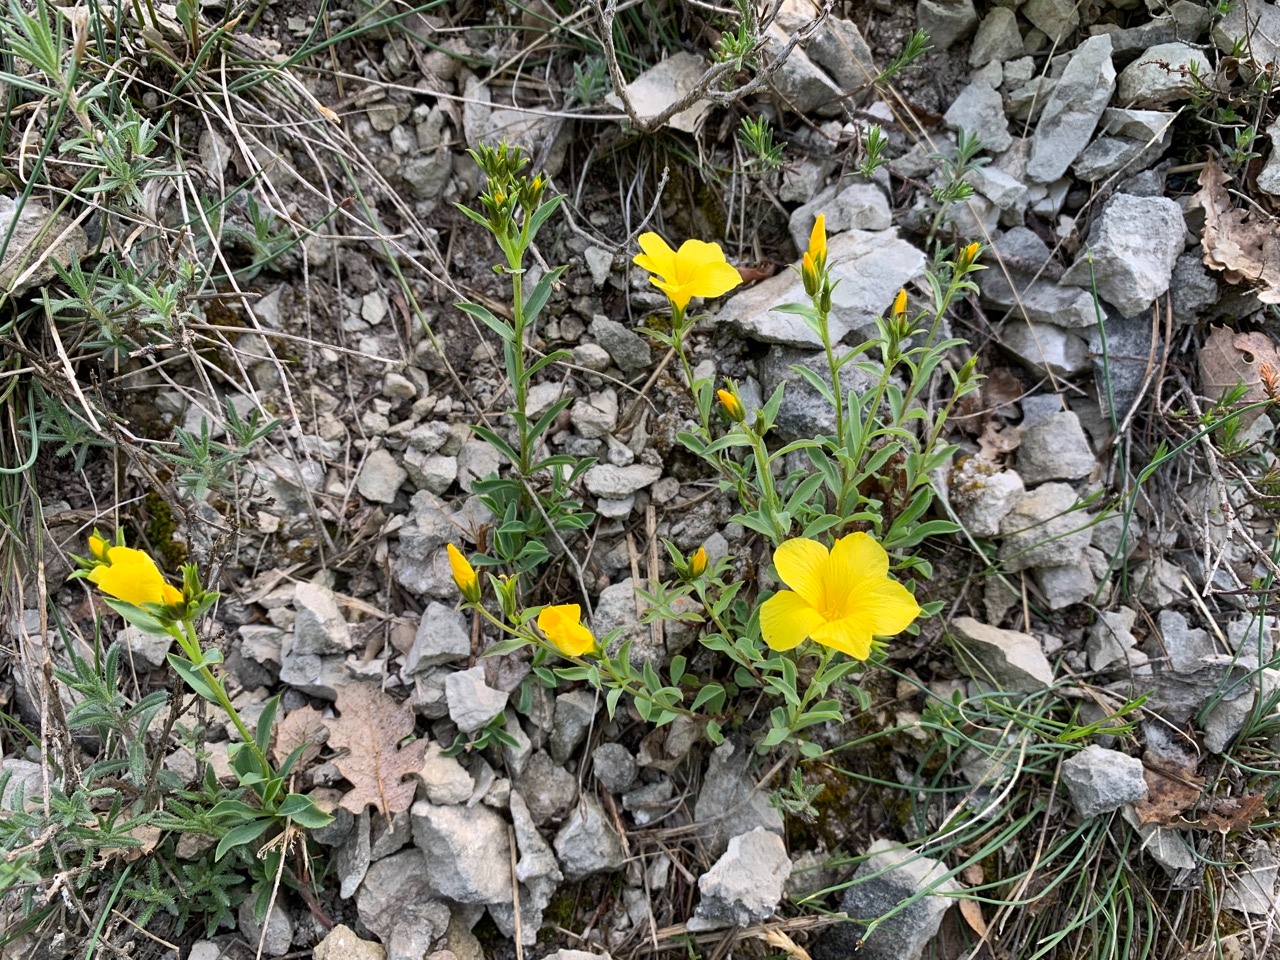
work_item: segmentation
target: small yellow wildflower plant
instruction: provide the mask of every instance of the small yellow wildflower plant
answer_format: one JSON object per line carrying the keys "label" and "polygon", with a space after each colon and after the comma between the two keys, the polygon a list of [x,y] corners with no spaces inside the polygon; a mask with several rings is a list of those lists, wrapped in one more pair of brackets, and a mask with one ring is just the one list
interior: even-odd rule
{"label": "small yellow wildflower plant", "polygon": [[234,799],[218,803],[209,814],[225,829],[215,852],[218,859],[233,847],[255,840],[275,824],[283,828],[287,820],[308,829],[326,825],[334,818],[317,807],[309,796],[287,792],[288,776],[306,745],[299,746],[276,770],[268,758],[272,730],[279,705],[279,696],[267,701],[254,731],[250,731],[229,697],[222,679],[213,669],[223,662],[221,651],[201,648],[196,622],[218,601],[219,593],[204,588],[196,564],[183,565],[181,589],[168,582],[148,553],[125,545],[122,530],[110,542],[95,530],[88,540],[89,557],[73,557],[78,567],[70,577],[87,580],[98,589],[104,602],[129,623],[148,634],[172,637],[184,655],[167,654],[169,665],[196,694],[221,708],[242,738],[228,748],[228,756],[242,786],[256,795],[256,807]]}

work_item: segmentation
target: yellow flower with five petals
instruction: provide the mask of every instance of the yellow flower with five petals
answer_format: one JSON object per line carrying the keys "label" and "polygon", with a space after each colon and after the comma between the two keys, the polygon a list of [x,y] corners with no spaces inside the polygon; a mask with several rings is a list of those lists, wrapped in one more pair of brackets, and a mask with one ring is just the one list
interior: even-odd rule
{"label": "yellow flower with five petals", "polygon": [[154,561],[146,552],[109,543],[94,535],[89,542],[90,553],[101,562],[88,571],[87,578],[105,594],[137,607],[147,604],[177,605],[184,601],[183,592],[166,581]]}
{"label": "yellow flower with five petals", "polygon": [[545,607],[538,616],[537,625],[550,643],[565,656],[577,657],[596,652],[597,645],[595,637],[589,629],[581,624],[581,607],[577,604],[565,604]]}
{"label": "yellow flower with five petals", "polygon": [[870,655],[872,637],[894,635],[905,629],[921,612],[913,595],[903,585],[888,577],[888,555],[879,543],[866,533],[854,533],[837,540],[830,551],[816,540],[796,539],[783,542],[774,553],[774,564],[781,579],[790,589],[779,591],[761,605],[760,624],[764,640],[773,650],[789,650],[808,638],[854,658],[864,660]]}
{"label": "yellow flower with five petals", "polygon": [[639,244],[643,252],[634,258],[634,263],[651,274],[650,281],[667,295],[675,309],[682,315],[692,297],[718,297],[740,285],[743,279],[736,269],[727,263],[725,256],[718,244],[692,239],[686,240],[677,251],[672,249],[661,236],[652,231],[639,236]]}

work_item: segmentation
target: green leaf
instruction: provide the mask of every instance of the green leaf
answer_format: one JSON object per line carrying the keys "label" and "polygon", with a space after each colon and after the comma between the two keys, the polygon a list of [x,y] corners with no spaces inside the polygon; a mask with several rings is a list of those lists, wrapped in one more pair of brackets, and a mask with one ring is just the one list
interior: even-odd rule
{"label": "green leaf", "polygon": [[325,826],[333,821],[334,817],[318,808],[313,799],[309,796],[291,793],[287,795],[280,805],[276,812],[276,816],[281,818],[290,817],[300,826],[310,829],[314,829]]}
{"label": "green leaf", "polygon": [[610,690],[606,696],[606,704],[608,716],[612,721],[616,711],[617,704],[624,691],[623,687],[615,687]]}
{"label": "green leaf", "polygon": [[212,702],[218,702],[217,692],[209,684],[191,661],[174,654],[168,654],[167,659],[170,665],[182,678],[192,690],[205,699]]}
{"label": "green leaf", "polygon": [[699,691],[692,704],[690,709],[696,711],[703,706],[709,704],[712,712],[718,712],[725,697],[725,689],[718,683],[709,683]]}
{"label": "green leaf", "polygon": [[790,731],[784,726],[776,726],[770,728],[759,746],[766,748],[774,746],[784,741],[789,735]]}
{"label": "green leaf", "polygon": [[489,429],[475,424],[471,430],[479,437],[492,445],[513,464],[518,464],[519,456],[507,441]]}
{"label": "green leaf", "polygon": [[687,658],[682,655],[677,655],[672,658],[669,673],[670,679],[672,684],[678,686],[682,681],[687,662]]}
{"label": "green leaf", "polygon": [[489,657],[504,656],[521,649],[528,645],[529,641],[522,639],[508,639],[497,642],[486,648],[482,654],[483,657]]}
{"label": "green leaf", "polygon": [[567,360],[572,359],[572,353],[564,350],[556,350],[537,359],[525,372],[526,383],[537,373],[550,364]]}
{"label": "green leaf", "polygon": [[239,800],[227,799],[218,802],[209,810],[208,815],[211,819],[217,820],[228,819],[238,822],[252,821],[258,819],[263,812],[259,809],[248,805]]}
{"label": "green leaf", "polygon": [[280,696],[277,695],[269,699],[265,705],[259,717],[255,734],[255,741],[261,753],[266,754],[270,746],[272,731],[280,702]]}
{"label": "green leaf", "polygon": [[240,825],[229,830],[218,843],[215,853],[215,861],[219,860],[231,849],[248,844],[255,840],[271,826],[273,822],[271,818],[263,818],[253,822]]}
{"label": "green leaf", "polygon": [[547,302],[554,286],[564,274],[566,267],[560,266],[543,275],[525,299],[523,311],[526,326],[533,324]]}
{"label": "green leaf", "polygon": [[462,301],[455,304],[459,310],[481,321],[505,340],[509,342],[515,340],[515,333],[510,324],[496,316],[484,306],[466,301]]}
{"label": "green leaf", "polygon": [[799,751],[806,759],[815,759],[823,754],[823,749],[819,744],[808,741],[803,741],[799,743]]}
{"label": "green leaf", "polygon": [[560,204],[564,198],[562,194],[550,198],[538,207],[530,217],[527,223],[527,236],[531,243],[546,219]]}
{"label": "green leaf", "polygon": [[719,723],[714,720],[709,720],[706,726],[706,735],[711,743],[718,746],[724,742],[724,737]]}
{"label": "green leaf", "polygon": [[133,605],[117,599],[106,597],[102,597],[106,604],[118,613],[130,624],[150,635],[171,635],[168,625],[163,623],[155,616]]}

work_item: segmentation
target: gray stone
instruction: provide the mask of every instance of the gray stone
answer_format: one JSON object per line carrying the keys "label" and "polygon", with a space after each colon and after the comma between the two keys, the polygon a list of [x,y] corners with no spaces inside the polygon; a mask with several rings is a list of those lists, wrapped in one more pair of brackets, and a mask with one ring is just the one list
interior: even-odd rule
{"label": "gray stone", "polygon": [[[1059,179],[1088,143],[1115,88],[1115,71],[1111,61],[1110,38],[1104,34],[1089,38],[1079,45],[1045,105],[1033,138],[1031,155],[1028,161],[1027,176],[1033,180],[1046,183]],[[1074,0],[1061,0],[1074,8]]]}
{"label": "gray stone", "polygon": [[731,838],[726,851],[698,881],[701,898],[695,910],[695,919],[704,923],[718,925],[747,926],[767,919],[773,914],[781,900],[792,866],[781,837],[758,826],[748,833]]}
{"label": "gray stone", "polygon": [[1078,562],[1091,539],[1090,518],[1078,505],[1078,498],[1070,485],[1049,481],[1025,495],[1001,523],[1001,532],[1004,539],[999,555],[1006,571],[1010,573],[1041,566],[1064,566]]}
{"label": "gray stone", "polygon": [[1006,7],[997,6],[992,8],[979,24],[970,49],[969,64],[974,67],[980,67],[992,62],[1002,62],[1020,57],[1023,51],[1023,40],[1017,22],[1015,11]]}
{"label": "gray stone", "polygon": [[949,476],[948,497],[960,521],[972,536],[992,539],[1000,534],[1000,523],[1025,493],[1025,487],[1019,473],[1003,470],[999,465],[979,456],[971,456],[963,459],[952,469]]}
{"label": "gray stone", "polygon": [[1136,650],[1137,641],[1132,632],[1137,614],[1131,609],[1123,606],[1114,611],[1101,612],[1091,628],[1086,646],[1090,669],[1103,670],[1117,663],[1132,665],[1135,653],[1145,661],[1146,657]]}
{"label": "gray stone", "polygon": [[279,681],[309,695],[332,701],[336,700],[336,690],[351,680],[353,674],[344,657],[294,653],[290,636],[282,647]]}
{"label": "gray stone", "polygon": [[464,443],[457,456],[457,482],[464,492],[470,493],[475,480],[485,479],[499,471],[502,463],[502,458],[498,451],[488,443],[479,439],[470,439]]}
{"label": "gray stone", "polygon": [[[926,948],[938,933],[943,917],[963,887],[948,877],[944,863],[919,855],[889,840],[877,840],[867,849],[867,855],[854,874],[840,901],[839,908],[854,921],[833,927],[821,936],[812,952],[814,960],[848,960],[856,954],[859,960],[920,960]],[[864,940],[866,921],[892,914]],[[908,906],[901,906],[905,900],[913,900]]]}
{"label": "gray stone", "polygon": [[602,372],[608,369],[612,359],[608,351],[595,342],[576,345],[572,350],[574,362],[585,369],[596,372]]}
{"label": "gray stone", "polygon": [[370,836],[370,816],[367,808],[352,822],[347,838],[335,849],[334,862],[340,881],[340,894],[344,900],[355,895],[363,881],[372,862]]}
{"label": "gray stone", "polygon": [[498,813],[482,805],[472,807],[444,806],[418,800],[410,810],[414,844],[421,851],[430,870],[430,882],[437,895],[461,903],[474,904],[511,903],[512,897],[509,836],[506,823]]}
{"label": "gray stone", "polygon": [[[519,859],[516,865],[516,878],[520,885],[520,907],[523,942],[527,945],[535,943],[542,924],[542,915],[564,878],[551,847],[538,831],[520,794],[513,791],[509,802]],[[503,935],[511,937],[515,934],[515,913],[513,905],[490,904],[489,911]]]}
{"label": "gray stone", "polygon": [[1035,373],[1042,373],[1046,370],[1058,376],[1071,377],[1088,368],[1090,359],[1086,340],[1075,333],[1052,324],[1025,320],[1014,316],[1000,329],[1000,343],[1014,354]]}
{"label": "gray stone", "polygon": [[751,753],[727,740],[713,751],[694,809],[694,819],[709,853],[717,857],[726,850],[730,839],[759,827],[781,835],[783,831],[783,821],[777,809],[770,805],[767,793],[757,789],[749,771]]}
{"label": "gray stone", "polygon": [[957,41],[969,35],[978,24],[978,17],[972,0],[917,0],[916,9],[917,24],[928,36],[935,51],[945,51]]}
{"label": "gray stone", "polygon": [[1232,55],[1241,43],[1249,53],[1249,58],[1260,64],[1280,62],[1280,8],[1271,2],[1251,3],[1233,3],[1224,16],[1215,18],[1211,31],[1211,38],[1222,54]]}
{"label": "gray stone", "polygon": [[570,759],[585,739],[594,719],[598,698],[594,690],[584,688],[560,694],[556,698],[555,719],[549,740],[550,754],[558,763],[565,763]]}
{"label": "gray stone", "polygon": [[57,275],[55,264],[65,267],[84,256],[89,246],[86,232],[66,213],[55,215],[49,208],[34,200],[28,198],[19,210],[17,203],[10,197],[0,197],[0,243],[8,236],[8,243],[0,249],[0,290],[16,295],[55,279]]}
{"label": "gray stone", "polygon": [[[853,332],[862,340],[874,336],[875,318],[888,308],[897,292],[924,271],[925,254],[892,231],[869,232],[853,230],[830,237],[828,258],[834,287],[829,327],[833,343]],[[806,301],[801,278],[794,271],[786,270],[728,298],[718,316],[731,322],[754,340],[821,349],[821,340],[800,317],[775,312],[774,308],[781,303]]]}
{"label": "gray stone", "polygon": [[611,388],[597,392],[591,393],[587,399],[575,402],[570,408],[570,422],[580,435],[587,438],[602,438],[610,435],[617,426],[618,414],[618,397],[616,391]]}
{"label": "gray stone", "polygon": [[1093,362],[1101,410],[1105,416],[1112,410],[1117,421],[1123,420],[1129,409],[1138,398],[1145,380],[1158,371],[1159,351],[1152,349],[1152,323],[1146,311],[1130,317],[1119,317],[1108,311],[1104,328],[1090,331],[1089,348],[1094,357]]}
{"label": "gray stone", "polygon": [[664,652],[653,645],[651,628],[639,622],[640,616],[636,609],[635,583],[630,577],[605,587],[596,602],[591,621],[592,630],[599,643],[605,643],[607,637],[617,631],[616,635],[608,642],[607,651],[610,656],[618,656],[623,642],[632,641],[631,656],[632,662],[637,665],[650,662],[658,666]]}
{"label": "gray stone", "polygon": [[[781,384],[785,384],[785,391],[776,416],[775,429],[779,438],[786,441],[835,432],[834,408],[793,367],[803,366],[814,372],[830,386],[831,378],[825,352],[773,346],[760,362],[760,375],[764,392],[770,396]],[[841,370],[842,391],[861,393],[870,388],[875,381],[871,374],[854,363],[846,363]],[[833,351],[838,361],[849,351],[840,346]]]}
{"label": "gray stone", "polygon": [[445,756],[442,746],[433,742],[428,745],[422,766],[417,775],[421,782],[426,801],[436,805],[454,805],[466,803],[471,797],[475,789],[475,782],[473,778],[456,758]]}
{"label": "gray stone", "polygon": [[370,501],[380,503],[389,503],[393,502],[400,487],[408,477],[408,473],[397,461],[393,454],[385,449],[379,448],[371,453],[367,457],[357,480],[357,487],[362,497]]}
{"label": "gray stone", "polygon": [[[627,96],[641,121],[653,118],[678,101],[694,89],[707,67],[702,58],[692,53],[681,51],[673,54],[641,74],[626,87]],[[694,104],[671,117],[668,122],[671,127],[685,133],[695,133],[710,105],[706,100],[698,100]],[[605,99],[620,110],[621,102],[612,92]]]}
{"label": "gray stone", "polygon": [[962,652],[958,665],[966,674],[982,684],[992,684],[1002,690],[1031,693],[1050,687],[1054,679],[1052,669],[1038,641],[1030,635],[984,624],[970,617],[957,617],[950,623],[957,649]]}
{"label": "gray stone", "polygon": [[462,732],[471,733],[481,729],[503,711],[507,703],[509,694],[505,691],[497,690],[486,684],[484,666],[478,666],[451,674],[445,678],[445,688],[450,717]]}
{"label": "gray stone", "polygon": [[1121,752],[1093,744],[1076,753],[1062,764],[1061,774],[1075,808],[1082,817],[1088,818],[1111,812],[1122,806],[1146,799],[1148,792],[1141,760],[1129,756]]}
{"label": "gray stone", "polygon": [[347,653],[352,647],[353,642],[348,625],[339,610],[334,592],[325,585],[300,581],[294,588],[294,605],[297,611],[292,640],[291,651],[293,655],[313,654],[322,656]]}
{"label": "gray stone", "polygon": [[569,392],[566,384],[556,380],[538,382],[528,390],[526,397],[526,408],[530,417],[538,418]]}
{"label": "gray stone", "polygon": [[[346,925],[340,923],[330,929],[321,942],[314,947],[313,956],[314,960],[386,960],[387,954],[385,947],[377,942],[362,939]],[[220,947],[214,944],[214,952],[207,957],[197,955],[194,947],[187,960],[220,960],[224,955]]]}
{"label": "gray stone", "polygon": [[569,772],[554,762],[544,750],[537,750],[532,755],[523,771],[515,775],[514,786],[523,798],[535,823],[539,825],[564,817],[572,806],[577,796],[577,781]]}
{"label": "gray stone", "polygon": [[818,215],[823,214],[826,231],[832,236],[851,230],[870,231],[881,231],[891,228],[892,216],[887,199],[881,188],[873,183],[855,182],[838,191],[834,186],[822,191],[791,214],[789,226],[793,241],[799,250],[806,250],[811,232]]}
{"label": "gray stone", "polygon": [[1201,87],[1192,77],[1208,78],[1213,74],[1213,68],[1204,53],[1186,43],[1176,41],[1152,46],[1121,71],[1117,79],[1117,96],[1121,105],[1158,106],[1191,98]]}
{"label": "gray stone", "polygon": [[1242,913],[1270,918],[1275,916],[1277,883],[1280,878],[1280,865],[1270,844],[1266,840],[1258,839],[1248,845],[1243,854],[1243,863],[1240,868],[1227,875],[1222,904],[1225,908]]}
{"label": "gray stone", "polygon": [[1092,598],[1097,591],[1098,583],[1089,555],[1092,551],[1098,558],[1103,555],[1089,546],[1079,561],[1074,565],[1038,568],[1035,572],[1035,581],[1045,599],[1046,606],[1051,610],[1058,610]]}
{"label": "gray stone", "polygon": [[[158,636],[144,632],[128,623],[117,635],[117,639],[126,650],[126,659],[131,661],[137,667],[155,669],[165,666],[168,653],[173,644],[172,638],[167,635]],[[276,657],[277,663],[279,654],[277,649]]]}
{"label": "gray stone", "polygon": [[662,468],[645,464],[634,464],[623,467],[606,464],[598,464],[587,470],[583,477],[584,485],[593,496],[609,499],[623,499],[634,494],[657,481],[662,476]]}
{"label": "gray stone", "polygon": [[589,246],[584,252],[584,259],[594,287],[599,288],[603,287],[609,278],[613,267],[613,254],[608,250],[594,246]]}
{"label": "gray stone", "polygon": [[288,913],[280,903],[274,903],[266,918],[266,933],[264,938],[262,925],[255,919],[254,898],[250,897],[241,903],[238,914],[239,928],[240,932],[245,939],[256,947],[261,941],[262,955],[272,957],[283,956],[291,951],[293,937],[293,922]]}
{"label": "gray stone", "polygon": [[1134,316],[1147,310],[1156,299],[1168,290],[1174,266],[1184,247],[1185,224],[1179,204],[1165,197],[1137,197],[1117,193],[1106,204],[1091,228],[1088,241],[1062,279],[1062,283],[1096,290],[1101,298],[1114,306],[1123,316]]}
{"label": "gray stone", "polygon": [[620,793],[628,789],[634,781],[637,773],[637,765],[629,750],[620,743],[609,742],[601,744],[592,753],[592,773],[603,787],[611,793]]}
{"label": "gray stone", "polygon": [[1217,304],[1219,297],[1218,281],[1204,266],[1201,254],[1193,251],[1184,253],[1177,258],[1170,284],[1174,323],[1179,326],[1197,323],[1207,310]]}
{"label": "gray stone", "polygon": [[[864,98],[870,96],[870,86],[878,74],[872,52],[858,28],[853,22],[834,15],[829,16],[803,47],[812,61],[827,71],[844,95],[857,91],[865,91]],[[780,10],[779,21],[789,31],[804,25],[787,23]],[[801,16],[806,24],[812,16],[811,9]]]}
{"label": "gray stone", "polygon": [[18,812],[20,808],[19,795],[22,799],[21,808],[27,809],[44,797],[45,789],[41,764],[17,758],[0,759],[0,778],[5,778],[3,794],[0,798],[0,810]]}
{"label": "gray stone", "polygon": [[972,82],[961,90],[944,115],[944,121],[949,129],[965,131],[982,139],[984,150],[997,154],[1009,148],[1013,143],[1000,94],[990,86]]}
{"label": "gray stone", "polygon": [[388,939],[402,912],[405,903],[424,902],[436,896],[424,855],[419,849],[408,849],[371,863],[356,896],[356,907],[360,921],[373,933],[384,940]]}
{"label": "gray stone", "polygon": [[970,171],[962,178],[1001,210],[1024,208],[1028,197],[1028,189],[1019,179],[999,167],[989,164]]}
{"label": "gray stone", "polygon": [[418,673],[432,667],[465,661],[471,656],[471,639],[465,615],[461,611],[432,600],[423,613],[417,628],[413,645],[406,656],[403,671],[407,675]]}
{"label": "gray stone", "polygon": [[1206,630],[1191,627],[1184,615],[1174,610],[1160,610],[1158,617],[1159,637],[1169,668],[1178,673],[1194,673],[1203,667],[1204,658],[1212,656],[1217,652],[1214,644]]}
{"label": "gray stone", "polygon": [[1172,126],[1161,137],[1153,141],[1149,141],[1126,137],[1101,136],[1088,146],[1073,163],[1071,169],[1078,179],[1088,182],[1102,181],[1123,170],[1133,175],[1159,161],[1167,149],[1172,139]]}
{"label": "gray stone", "polygon": [[[801,115],[816,114],[830,116],[838,112],[843,93],[835,83],[809,56],[803,48],[794,47],[785,57],[770,78],[771,86],[788,108]],[[775,22],[770,27],[764,38],[764,47],[771,59],[783,58],[789,39],[789,33]]]}
{"label": "gray stone", "polygon": [[1070,411],[1057,411],[1032,427],[1021,431],[1021,442],[1017,450],[1017,466],[1024,481],[1030,486],[1048,480],[1075,480],[1089,476],[1098,465],[1095,455],[1076,414]]}
{"label": "gray stone", "polygon": [[1045,34],[1050,43],[1061,43],[1080,26],[1080,14],[1075,0],[1028,0],[1023,6],[1021,12],[1034,26]]}
{"label": "gray stone", "polygon": [[616,321],[597,315],[589,325],[589,332],[600,347],[607,351],[617,366],[628,376],[633,376],[647,369],[652,361],[650,345],[646,340]]}
{"label": "gray stone", "polygon": [[559,859],[565,880],[576,881],[597,873],[612,871],[621,868],[625,861],[621,842],[599,802],[593,796],[581,795],[577,804],[555,837],[553,843],[555,852]]}
{"label": "gray stone", "polygon": [[664,778],[634,789],[623,795],[622,801],[624,810],[630,812],[637,825],[642,827],[650,824],[669,813],[672,809],[674,788],[672,782],[668,779]]}

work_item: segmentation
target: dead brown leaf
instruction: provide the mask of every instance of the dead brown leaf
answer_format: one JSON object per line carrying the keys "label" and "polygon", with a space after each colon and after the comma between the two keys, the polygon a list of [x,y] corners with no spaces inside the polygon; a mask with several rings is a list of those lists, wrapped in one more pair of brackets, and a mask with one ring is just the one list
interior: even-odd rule
{"label": "dead brown leaf", "polygon": [[[1280,367],[1280,353],[1271,339],[1261,332],[1238,332],[1225,327],[1213,327],[1199,354],[1202,395],[1216,401],[1226,391],[1244,383],[1248,388],[1240,402],[1247,404],[1268,399],[1269,385],[1264,381]],[[1241,421],[1247,424],[1256,419],[1262,410],[1257,410],[1248,415],[1242,415]]]}
{"label": "dead brown leaf", "polygon": [[274,745],[272,751],[275,762],[280,765],[296,748],[306,745],[295,764],[294,771],[301,772],[318,756],[321,746],[327,742],[329,735],[322,712],[308,705],[292,711],[276,725]]}
{"label": "dead brown leaf", "polygon": [[425,739],[414,740],[401,747],[399,743],[414,732],[414,714],[410,703],[399,704],[372,684],[355,682],[339,688],[336,704],[340,717],[325,722],[330,730],[329,745],[347,753],[334,759],[335,765],[353,787],[339,802],[342,807],[358,815],[371,803],[387,817],[408,809],[415,797],[416,780],[405,782],[404,778],[421,770],[427,743]]}
{"label": "dead brown leaf", "polygon": [[1134,811],[1141,824],[1158,824],[1164,826],[1184,826],[1183,814],[1194,807],[1202,795],[1204,779],[1195,774],[1194,768],[1163,769],[1148,765],[1143,769],[1148,791],[1147,798],[1134,804]]}
{"label": "dead brown leaf", "polygon": [[1250,209],[1235,207],[1226,186],[1230,180],[1211,154],[1198,179],[1201,189],[1193,198],[1205,211],[1205,222],[1202,236],[1203,262],[1209,269],[1221,272],[1228,281],[1235,284],[1246,283],[1255,288],[1259,300],[1265,303],[1280,303],[1280,228],[1275,220]]}
{"label": "dead brown leaf", "polygon": [[967,925],[981,938],[985,938],[987,934],[987,929],[980,902],[971,899],[961,898],[958,903],[960,912]]}
{"label": "dead brown leaf", "polygon": [[977,439],[980,450],[979,457],[994,462],[999,462],[1004,455],[1016,449],[1020,444],[1021,437],[1018,431],[1004,426],[993,420],[986,423],[982,433]]}
{"label": "dead brown leaf", "polygon": [[1223,797],[1214,799],[1208,810],[1201,812],[1197,820],[1183,820],[1180,826],[1219,832],[1223,834],[1246,831],[1255,821],[1267,813],[1265,795],[1257,794],[1235,798]]}

